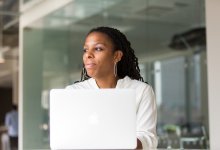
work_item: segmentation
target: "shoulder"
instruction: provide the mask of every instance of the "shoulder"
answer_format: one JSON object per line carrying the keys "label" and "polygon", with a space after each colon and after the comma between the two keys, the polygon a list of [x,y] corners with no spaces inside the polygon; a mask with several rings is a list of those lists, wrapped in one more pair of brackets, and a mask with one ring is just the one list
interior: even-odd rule
{"label": "shoulder", "polygon": [[83,81],[78,81],[71,85],[69,85],[65,88],[68,89],[84,89],[91,88],[93,83],[92,83],[94,79],[91,78]]}
{"label": "shoulder", "polygon": [[150,96],[154,96],[154,92],[151,86],[151,85],[148,84],[148,83],[140,81],[135,79],[131,79],[131,78],[126,76],[124,79],[123,86],[123,88],[128,88],[135,89],[136,91],[137,96],[145,97],[145,96],[149,97],[148,96],[152,97]]}
{"label": "shoulder", "polygon": [[6,118],[10,118],[11,116],[11,111],[6,113]]}

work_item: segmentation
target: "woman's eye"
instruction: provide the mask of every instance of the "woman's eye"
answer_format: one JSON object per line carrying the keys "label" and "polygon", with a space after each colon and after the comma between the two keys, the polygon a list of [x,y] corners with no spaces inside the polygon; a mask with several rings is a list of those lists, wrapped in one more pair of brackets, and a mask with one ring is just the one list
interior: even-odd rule
{"label": "woman's eye", "polygon": [[84,54],[87,50],[86,48],[83,48],[83,49]]}
{"label": "woman's eye", "polygon": [[101,51],[103,49],[99,47],[98,47],[94,49],[97,51]]}

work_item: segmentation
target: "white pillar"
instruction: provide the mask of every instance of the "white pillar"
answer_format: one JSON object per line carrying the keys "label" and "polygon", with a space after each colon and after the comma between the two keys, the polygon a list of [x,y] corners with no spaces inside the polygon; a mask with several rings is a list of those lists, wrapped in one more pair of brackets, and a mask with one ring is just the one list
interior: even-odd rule
{"label": "white pillar", "polygon": [[220,1],[218,0],[206,0],[206,16],[207,38],[207,50],[208,72],[208,89],[209,111],[209,117],[210,145],[210,149],[220,149],[220,141],[219,143],[220,135],[220,118],[218,115],[220,112],[220,90],[219,92],[220,86],[220,66],[219,68],[220,62],[220,20],[218,15],[220,14]]}

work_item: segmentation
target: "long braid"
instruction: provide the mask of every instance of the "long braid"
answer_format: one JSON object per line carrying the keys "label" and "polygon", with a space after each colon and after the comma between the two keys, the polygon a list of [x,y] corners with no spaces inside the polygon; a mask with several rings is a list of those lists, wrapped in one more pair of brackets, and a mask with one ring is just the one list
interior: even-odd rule
{"label": "long braid", "polygon": [[[88,35],[93,32],[100,32],[105,34],[109,36],[112,41],[114,46],[114,50],[121,50],[123,53],[123,55],[121,59],[118,63],[117,68],[117,73],[119,77],[120,78],[124,78],[125,76],[129,76],[130,78],[142,81],[144,81],[140,74],[140,70],[138,64],[138,58],[135,56],[134,51],[131,47],[131,45],[129,41],[127,39],[125,35],[118,30],[113,28],[107,27],[99,27],[92,29],[88,34]],[[82,71],[81,81],[82,79],[84,80],[89,78],[89,77],[86,72],[85,75]]]}

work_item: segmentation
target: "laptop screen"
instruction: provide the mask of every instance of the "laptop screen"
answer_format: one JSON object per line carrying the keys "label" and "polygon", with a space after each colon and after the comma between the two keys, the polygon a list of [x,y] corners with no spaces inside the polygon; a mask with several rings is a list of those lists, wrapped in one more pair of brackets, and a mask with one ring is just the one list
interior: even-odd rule
{"label": "laptop screen", "polygon": [[135,90],[127,89],[107,89],[85,90],[81,90],[53,89],[50,93],[50,145],[52,149],[132,149],[136,147],[136,120],[135,97]]}

